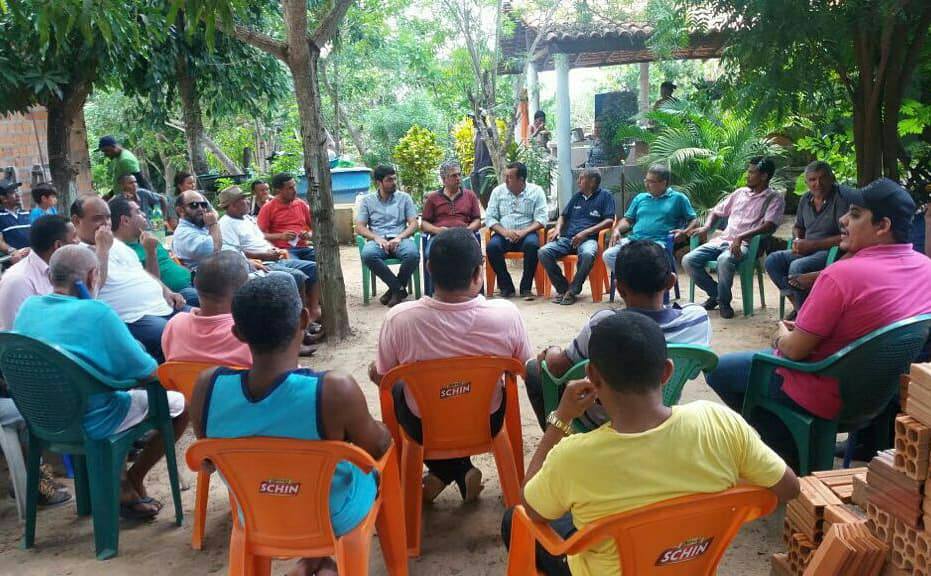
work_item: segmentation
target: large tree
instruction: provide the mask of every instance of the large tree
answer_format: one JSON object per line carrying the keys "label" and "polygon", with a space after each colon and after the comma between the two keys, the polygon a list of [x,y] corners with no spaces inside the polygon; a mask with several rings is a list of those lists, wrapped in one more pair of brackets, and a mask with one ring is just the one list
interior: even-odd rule
{"label": "large tree", "polygon": [[778,107],[778,102],[802,92],[811,94],[830,89],[829,84],[842,83],[852,104],[858,179],[862,185],[884,175],[898,180],[900,169],[899,161],[903,151],[898,132],[901,107],[917,65],[929,57],[927,39],[931,22],[931,3],[926,0],[848,0],[836,2],[812,2],[808,0],[662,0],[661,4],[673,4],[681,10],[680,24],[699,30],[711,28],[725,30],[724,66],[734,87],[738,87],[751,103],[764,109]]}
{"label": "large tree", "polygon": [[332,38],[353,0],[334,0],[326,2],[314,2],[315,27],[311,31],[307,0],[280,0],[281,26],[284,38],[280,39],[269,33],[243,24],[235,18],[236,10],[243,7],[235,0],[174,0],[174,8],[183,8],[189,19],[202,20],[209,25],[217,24],[230,35],[275,57],[286,65],[291,74],[299,113],[304,172],[308,179],[308,196],[314,219],[318,272],[321,282],[326,334],[332,338],[343,339],[350,334],[344,281],[341,267],[324,127],[322,121],[319,72],[318,67],[321,51]]}
{"label": "large tree", "polygon": [[[112,68],[126,64],[150,42],[159,36],[158,14],[148,11],[147,4],[120,0],[99,0],[92,2],[81,0],[19,0],[8,4],[5,10],[0,10],[0,37],[5,39],[0,45],[0,114],[24,112],[35,106],[45,106],[48,112],[47,139],[50,170],[53,182],[61,195],[66,210],[77,193],[75,181],[78,171],[71,158],[71,134],[95,83]],[[142,21],[152,24],[146,33],[142,33]]]}

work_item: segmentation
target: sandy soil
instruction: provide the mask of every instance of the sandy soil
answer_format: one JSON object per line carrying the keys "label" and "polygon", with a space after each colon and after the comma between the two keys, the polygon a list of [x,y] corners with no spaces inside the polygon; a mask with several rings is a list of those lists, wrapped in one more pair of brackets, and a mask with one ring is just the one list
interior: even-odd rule
{"label": "sandy soil", "polygon": [[[167,574],[225,574],[227,559],[227,543],[230,526],[226,489],[221,482],[212,482],[204,551],[192,551],[190,542],[194,489],[182,493],[185,518],[182,528],[174,526],[164,464],[158,465],[148,478],[149,493],[169,504],[156,521],[147,524],[121,522],[120,555],[102,564],[94,559],[91,519],[77,517],[71,504],[51,510],[39,511],[35,549],[20,549],[22,526],[18,523],[14,501],[7,496],[9,480],[4,461],[0,459],[0,574],[36,575]],[[503,575],[507,556],[499,535],[503,504],[493,460],[489,454],[474,459],[485,475],[485,489],[478,504],[463,506],[456,490],[446,490],[432,506],[425,508],[422,556],[410,562],[411,575]],[[317,369],[341,369],[352,373],[363,386],[372,414],[380,414],[375,386],[368,382],[366,368],[375,352],[378,331],[385,309],[376,302],[367,307],[362,305],[360,268],[357,249],[347,247],[341,250],[354,336],[338,344],[325,345],[308,364]],[[564,308],[540,299],[532,302],[515,301],[523,314],[535,349],[550,344],[565,345],[593,312],[609,303],[592,304],[586,287],[578,304]],[[769,555],[781,549],[782,510],[744,528],[730,547],[719,572],[726,575],[755,576],[769,575]],[[778,310],[778,294],[774,285],[766,281],[767,309],[756,303],[755,317],[723,321],[713,312],[713,347],[719,354],[763,347],[769,342]],[[541,435],[525,396],[521,391],[524,449],[528,463]],[[682,402],[717,398],[701,378],[686,385]],[[386,574],[377,543],[372,547],[371,574]],[[193,438],[189,431],[179,442],[179,459]],[[688,278],[679,279],[684,303],[688,296]],[[283,574],[288,563],[276,563],[274,574]],[[194,475],[185,469],[181,473],[192,483]],[[739,303],[739,283],[735,282],[735,303]],[[520,270],[511,268],[516,281]]]}

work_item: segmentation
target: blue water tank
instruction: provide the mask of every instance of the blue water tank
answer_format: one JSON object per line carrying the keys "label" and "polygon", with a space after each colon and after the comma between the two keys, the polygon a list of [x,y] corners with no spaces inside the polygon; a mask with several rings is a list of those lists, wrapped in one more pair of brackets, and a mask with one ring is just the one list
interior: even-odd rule
{"label": "blue water tank", "polygon": [[[366,167],[347,167],[345,168],[331,168],[331,174],[332,192],[335,205],[342,204],[354,204],[357,195],[367,193],[371,187],[371,176],[372,170]],[[298,194],[306,199],[308,185],[306,176],[301,176],[298,180]]]}

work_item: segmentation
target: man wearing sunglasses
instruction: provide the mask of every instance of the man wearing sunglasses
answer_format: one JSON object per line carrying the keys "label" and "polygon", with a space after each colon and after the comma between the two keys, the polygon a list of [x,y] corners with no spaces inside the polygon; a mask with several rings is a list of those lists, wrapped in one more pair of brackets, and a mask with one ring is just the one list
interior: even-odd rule
{"label": "man wearing sunglasses", "polygon": [[179,218],[179,224],[175,231],[172,243],[172,248],[174,253],[186,267],[194,270],[202,259],[220,251],[222,244],[222,238],[217,215],[206,200],[203,195],[196,191],[186,191],[179,196],[176,208]]}

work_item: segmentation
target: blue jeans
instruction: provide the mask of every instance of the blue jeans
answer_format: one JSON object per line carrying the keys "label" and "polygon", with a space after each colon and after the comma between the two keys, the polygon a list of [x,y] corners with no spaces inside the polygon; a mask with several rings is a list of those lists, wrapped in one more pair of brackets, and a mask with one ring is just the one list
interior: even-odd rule
{"label": "blue jeans", "polygon": [[[711,245],[705,244],[690,252],[683,258],[682,265],[688,272],[693,281],[711,298],[715,299],[723,306],[730,306],[732,299],[731,289],[736,268],[740,261],[733,259],[728,242],[718,245]],[[718,280],[714,280],[705,268],[706,264],[716,260]],[[741,250],[742,255],[746,254],[747,249],[744,245]]]}
{"label": "blue jeans", "polygon": [[499,234],[492,235],[486,249],[488,263],[495,273],[500,292],[514,292],[514,285],[512,279],[507,269],[505,257],[505,252],[523,252],[523,270],[520,285],[520,292],[531,292],[538,263],[539,237],[537,232],[531,232],[523,237],[520,242],[516,243],[511,242]]}
{"label": "blue jeans", "polygon": [[305,276],[308,287],[316,283],[317,279],[317,266],[315,262],[310,260],[286,259],[267,264],[269,270],[279,270],[281,271],[296,270],[300,271]]}
{"label": "blue jeans", "polygon": [[309,246],[307,247],[292,247],[287,249],[292,259],[311,261],[315,261],[316,258],[315,253],[315,249]]}
{"label": "blue jeans", "polygon": [[[548,243],[538,251],[539,258],[554,288],[558,294],[572,293],[574,295],[578,295],[595,261],[598,248],[597,239],[590,238],[582,242],[576,249],[571,246],[571,238],[565,237],[560,237],[553,241]],[[576,273],[570,286],[558,264],[558,259],[571,254],[576,254],[578,258]]]}
{"label": "blue jeans", "polygon": [[[405,238],[400,243],[393,254],[389,254],[382,249],[372,240],[367,241],[362,250],[361,256],[363,264],[369,268],[374,274],[386,284],[391,292],[399,292],[408,285],[411,275],[419,264],[420,255],[416,245],[411,238]],[[395,257],[401,261],[401,265],[396,277],[384,261]]]}
{"label": "blue jeans", "polygon": [[142,343],[148,353],[160,364],[165,362],[164,354],[162,349],[161,340],[162,334],[168,321],[179,312],[191,310],[190,306],[185,305],[181,310],[177,310],[166,316],[155,316],[147,315],[132,323],[128,323],[127,327],[134,338],[141,343]]}
{"label": "blue jeans", "polygon": [[765,260],[764,265],[768,275],[780,290],[783,295],[792,297],[796,309],[800,309],[809,291],[802,291],[791,287],[788,282],[791,277],[802,274],[823,270],[826,266],[828,251],[824,250],[804,256],[793,254],[789,249],[770,253]]}
{"label": "blue jeans", "polygon": [[193,307],[199,307],[199,297],[196,291],[192,286],[188,286],[178,291],[179,294],[184,298],[187,305]]}

